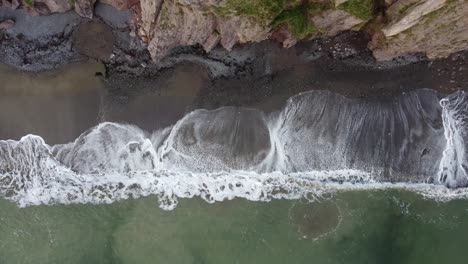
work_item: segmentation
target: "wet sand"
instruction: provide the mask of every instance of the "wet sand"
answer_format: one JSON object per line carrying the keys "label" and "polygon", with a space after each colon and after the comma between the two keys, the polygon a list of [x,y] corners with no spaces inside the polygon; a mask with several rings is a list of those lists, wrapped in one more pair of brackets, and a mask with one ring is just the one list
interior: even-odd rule
{"label": "wet sand", "polygon": [[0,66],[0,139],[17,139],[28,134],[39,134],[52,144],[57,143],[64,143],[75,138],[84,131],[98,123],[98,119],[102,93],[102,84],[95,76],[95,72],[103,71],[103,66],[98,63],[91,62],[68,65],[59,71],[37,74],[23,73],[5,66]]}
{"label": "wet sand", "polygon": [[180,67],[165,76],[163,82],[156,82],[151,86],[145,86],[145,90],[129,87],[127,94],[114,94],[112,88],[99,76],[104,70],[103,64],[90,61],[83,63],[71,64],[57,71],[42,73],[23,73],[5,66],[0,66],[0,78],[3,82],[0,86],[0,138],[17,140],[23,136],[29,134],[39,135],[45,139],[48,144],[55,144],[66,143],[74,140],[82,133],[100,122],[109,121],[124,123],[132,123],[150,131],[169,126],[182,117],[186,113],[198,94],[207,77],[186,67]]}
{"label": "wet sand", "polygon": [[[149,132],[172,125],[189,112],[196,109],[213,109],[225,106],[239,106],[255,108],[268,112],[278,110],[290,96],[309,90],[329,90],[350,97],[372,100],[387,100],[409,91],[424,88],[434,89],[445,95],[468,86],[468,69],[465,62],[466,53],[456,54],[447,59],[430,62],[420,62],[392,67],[384,67],[377,64],[356,64],[357,60],[339,60],[324,56],[306,61],[307,52],[299,46],[286,50],[271,45],[259,47],[252,63],[241,72],[232,76],[214,76],[212,71],[204,65],[185,61],[149,76],[130,76],[126,74],[113,74],[105,78],[106,70],[102,64],[91,60],[68,65],[52,72],[26,73],[4,66],[0,67],[0,139],[18,139],[27,134],[35,134],[41,136],[50,144],[65,143],[74,140],[82,133],[100,122],[107,121],[134,124]],[[264,56],[259,54],[259,48]]]}

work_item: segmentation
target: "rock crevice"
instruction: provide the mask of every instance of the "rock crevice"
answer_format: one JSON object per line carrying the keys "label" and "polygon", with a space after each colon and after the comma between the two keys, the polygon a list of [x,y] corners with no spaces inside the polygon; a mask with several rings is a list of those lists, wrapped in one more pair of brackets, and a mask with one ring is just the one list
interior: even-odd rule
{"label": "rock crevice", "polygon": [[[0,0],[0,7],[13,8],[22,8],[32,15],[46,15],[54,13],[62,13],[73,10],[83,18],[93,18],[96,1],[110,5],[120,10],[131,10],[133,17],[129,26],[131,36],[140,36],[154,63],[158,63],[177,47],[198,45],[208,52],[220,45],[228,51],[238,44],[263,41],[270,39],[279,42],[286,48],[296,44],[297,42],[323,36],[334,36],[344,31],[359,30],[367,32],[371,36],[369,46],[377,60],[389,60],[410,53],[422,53],[431,59],[447,56],[455,52],[468,49],[468,0],[384,0],[279,0]],[[0,18],[3,30],[14,26],[5,19]]]}

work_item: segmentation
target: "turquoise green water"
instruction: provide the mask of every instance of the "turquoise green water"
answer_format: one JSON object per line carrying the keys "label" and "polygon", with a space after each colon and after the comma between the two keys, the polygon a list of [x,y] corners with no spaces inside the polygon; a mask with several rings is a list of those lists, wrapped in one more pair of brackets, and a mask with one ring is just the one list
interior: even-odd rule
{"label": "turquoise green water", "polygon": [[456,201],[441,203],[422,199],[419,195],[407,192],[387,191],[343,192],[327,201],[312,203],[301,201],[276,200],[268,203],[252,202],[239,199],[220,203],[209,204],[198,199],[182,200],[174,211],[164,211],[158,208],[156,197],[124,201],[108,205],[71,205],[42,206],[20,209],[8,201],[0,200],[0,263],[182,263],[319,263],[347,263],[376,263],[380,264],[393,263],[438,263],[468,263],[468,201]]}

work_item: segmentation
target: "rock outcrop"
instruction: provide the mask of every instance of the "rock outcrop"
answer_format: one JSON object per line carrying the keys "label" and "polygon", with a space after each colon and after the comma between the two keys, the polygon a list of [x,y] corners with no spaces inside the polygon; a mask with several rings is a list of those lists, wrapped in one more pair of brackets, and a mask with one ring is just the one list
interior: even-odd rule
{"label": "rock outcrop", "polygon": [[8,29],[14,26],[15,22],[13,21],[14,20],[8,19],[4,21],[0,21],[0,30],[4,29]]}
{"label": "rock outcrop", "polygon": [[74,9],[79,15],[84,17],[91,18],[93,17],[94,5],[96,1],[97,0],[75,0],[74,5]]}
{"label": "rock outcrop", "polygon": [[[0,0],[0,7],[18,8],[21,7],[28,11],[32,15],[47,15],[53,13],[62,13],[67,12],[73,9],[81,16],[88,18],[92,18],[93,16],[94,6],[97,0]],[[110,3],[115,3],[119,0],[106,0]],[[121,0],[124,1],[128,0]]]}
{"label": "rock outcrop", "polygon": [[71,10],[72,6],[70,2],[69,1],[57,0],[37,0],[33,2],[32,2],[38,12],[42,13],[46,13],[44,14],[53,13],[62,13]]}
{"label": "rock outcrop", "polygon": [[140,33],[144,39],[148,41],[148,49],[153,59],[157,61],[164,57],[173,47],[200,44],[208,52],[218,44],[229,50],[237,43],[244,43],[254,41],[261,41],[268,38],[270,29],[254,20],[255,18],[232,15],[223,16],[216,14],[215,9],[221,4],[214,1],[160,0],[157,1],[149,0],[141,0],[141,14]]}
{"label": "rock outcrop", "polygon": [[468,48],[468,0],[285,0],[0,0],[0,7],[23,8],[33,15],[46,15],[52,13],[60,13],[73,10],[83,17],[92,18],[96,1],[111,5],[121,10],[129,9],[133,11],[134,17],[131,27],[131,35],[140,37],[146,45],[153,61],[158,63],[174,48],[180,46],[200,45],[207,53],[219,45],[230,51],[234,45],[271,39],[282,43],[283,47],[289,47],[300,41],[322,36],[332,36],[346,30],[365,30],[372,36],[369,46],[377,60],[388,60],[409,53],[424,53],[430,58],[445,57],[450,54]]}
{"label": "rock outcrop", "polygon": [[148,42],[148,49],[154,61],[161,60],[173,47],[199,44],[208,52],[218,44],[230,51],[234,45],[241,43],[258,42],[271,38],[282,42],[284,47],[289,47],[301,39],[306,39],[321,35],[333,35],[361,24],[366,21],[335,7],[332,1],[327,0],[315,1],[276,1],[254,0],[244,1],[230,0],[140,0],[141,19],[139,25],[141,37]]}
{"label": "rock outcrop", "polygon": [[468,0],[399,0],[391,4],[386,11],[387,18],[389,21],[382,29],[382,44],[374,49],[374,56],[379,60],[388,60],[407,53],[425,53],[430,59],[446,57],[452,53],[463,50],[468,48]]}
{"label": "rock outcrop", "polygon": [[18,0],[1,0],[0,3],[0,7],[3,7],[17,9],[20,5],[20,4]]}

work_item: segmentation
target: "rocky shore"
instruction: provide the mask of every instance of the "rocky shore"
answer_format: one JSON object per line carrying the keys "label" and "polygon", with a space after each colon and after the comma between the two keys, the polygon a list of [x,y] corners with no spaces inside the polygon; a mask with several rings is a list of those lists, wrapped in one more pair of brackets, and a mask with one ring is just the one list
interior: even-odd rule
{"label": "rocky shore", "polygon": [[[245,104],[235,99],[237,91],[245,93],[238,100],[256,100],[257,96],[266,96],[279,85],[288,87],[288,95],[311,89],[328,89],[350,96],[360,97],[394,95],[411,89],[426,88],[437,89],[445,93],[464,88],[468,80],[467,58],[466,7],[465,1],[456,0],[442,1],[359,1],[355,0],[339,1],[290,1],[256,0],[242,8],[241,1],[188,1],[184,0],[152,1],[108,0],[104,1],[84,0],[69,2],[65,0],[18,1],[2,0],[0,10],[0,63],[9,65],[22,71],[35,72],[55,70],[70,63],[94,60],[104,64],[105,72],[96,72],[115,90],[124,90],[130,87],[151,85],[181,67],[189,67],[206,77],[210,98],[219,94],[219,100],[210,100],[210,106],[202,103],[201,107],[216,107],[229,101],[233,104]],[[438,26],[429,35],[426,31],[433,28],[433,23]],[[300,10],[302,21],[294,16]],[[452,29],[441,27],[450,22]],[[442,39],[447,40],[445,44],[439,44]]]}

